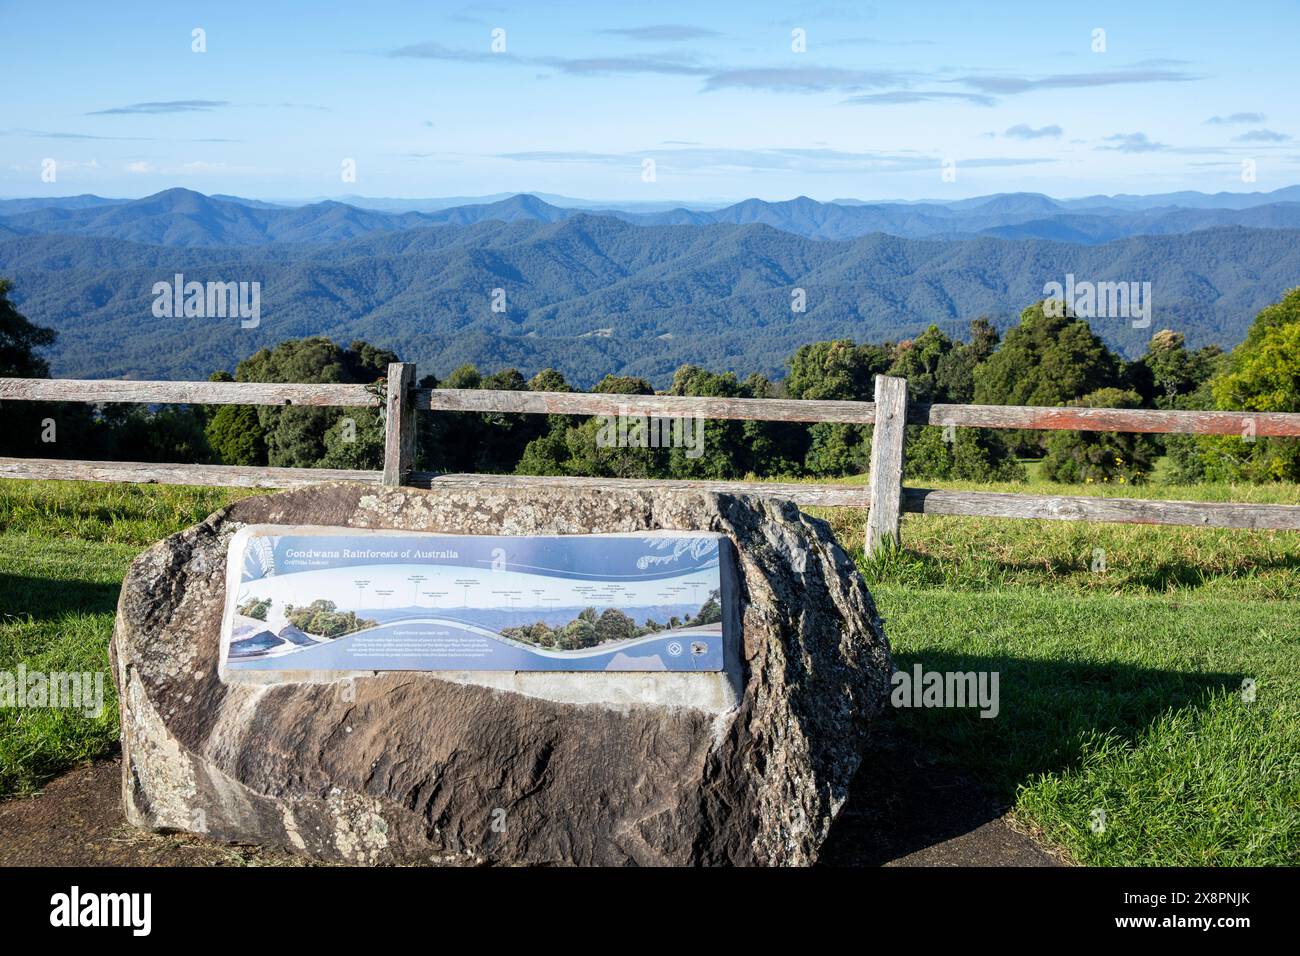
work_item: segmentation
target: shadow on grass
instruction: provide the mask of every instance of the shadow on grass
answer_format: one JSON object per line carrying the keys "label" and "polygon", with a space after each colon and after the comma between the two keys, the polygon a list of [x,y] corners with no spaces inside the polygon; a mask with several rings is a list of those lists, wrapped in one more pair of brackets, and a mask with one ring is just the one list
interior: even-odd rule
{"label": "shadow on grass", "polygon": [[[1193,589],[1204,585],[1209,579],[1225,577],[1223,571],[1209,571],[1186,562],[1162,562],[1143,572],[1128,572],[1127,580],[1149,592],[1158,593],[1174,589]],[[1233,569],[1233,573],[1248,576],[1253,573],[1280,570],[1300,572],[1300,556],[1285,555],[1278,558],[1266,560],[1252,557]]]}
{"label": "shadow on grass", "polygon": [[13,618],[43,620],[54,619],[66,613],[115,613],[121,585],[79,580],[54,580],[38,577],[29,577],[0,572],[0,625]]}
{"label": "shadow on grass", "polygon": [[[1178,672],[1129,666],[1007,657],[981,657],[942,653],[898,654],[895,666],[909,673],[917,662],[928,672],[997,672],[999,715],[981,719],[978,708],[885,709],[852,787],[850,797],[827,840],[821,859],[829,865],[878,865],[971,832],[1004,814],[1014,803],[1017,786],[1045,773],[1059,774],[1078,765],[1084,743],[1095,734],[1111,734],[1130,743],[1137,740],[1152,722],[1168,711],[1201,707],[1213,692],[1240,687],[1243,674]],[[948,862],[969,865],[999,861],[981,859],[978,840]]]}

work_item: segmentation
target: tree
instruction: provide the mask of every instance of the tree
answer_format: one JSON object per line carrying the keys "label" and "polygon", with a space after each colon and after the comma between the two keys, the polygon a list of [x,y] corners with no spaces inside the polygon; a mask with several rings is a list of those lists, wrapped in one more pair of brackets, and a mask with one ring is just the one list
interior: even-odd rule
{"label": "tree", "polygon": [[884,372],[892,362],[891,346],[857,345],[850,340],[835,340],[809,344],[799,347],[790,360],[786,384],[791,397],[802,399],[870,400],[874,389],[874,376]]}
{"label": "tree", "polygon": [[[707,419],[684,419],[673,424],[681,433],[673,443],[669,456],[670,473],[673,478],[688,479],[728,479],[744,477],[745,437],[742,423],[737,420]],[[693,365],[683,365],[677,369],[668,394],[678,396],[722,397],[727,398],[746,397],[733,372],[714,373]],[[693,448],[681,447],[692,439]]]}
{"label": "tree", "polygon": [[[254,466],[266,464],[267,457],[265,437],[255,406],[237,405],[222,405],[210,409],[205,427],[207,442],[218,462],[229,465]],[[231,382],[235,379],[228,371],[215,372],[208,380],[216,382]]]}
{"label": "tree", "polygon": [[909,399],[914,402],[946,402],[950,399],[938,378],[944,359],[957,349],[955,343],[936,326],[932,324],[914,340],[898,343],[895,357],[886,374],[907,378]]}
{"label": "tree", "polygon": [[[1076,401],[1085,395],[1100,389],[1120,386],[1120,361],[1083,320],[1075,318],[1067,309],[1044,310],[1044,303],[1040,301],[1023,310],[1019,325],[1007,331],[1000,348],[974,370],[974,401],[979,404],[1054,406]],[[1018,453],[1029,453],[1040,449],[1042,438],[1035,432],[1020,432],[1007,435],[1008,445]]]}
{"label": "tree", "polygon": [[[234,380],[242,382],[347,383],[372,384],[385,377],[388,364],[399,360],[394,353],[356,340],[345,350],[326,337],[317,336],[283,342],[271,349],[263,349],[238,364]],[[336,446],[345,437],[339,434],[333,449],[327,443],[326,436],[344,417],[352,417],[360,434],[365,418],[358,410],[304,407],[259,406],[256,414],[264,437],[268,465],[285,467],[314,467],[322,465],[329,454],[334,461],[349,460],[355,467],[378,468],[382,466],[382,447],[369,440],[362,449],[344,452]],[[219,435],[223,448],[230,449],[234,423],[224,421]]]}
{"label": "tree", "polygon": [[532,391],[555,392],[569,392],[574,391],[561,373],[553,368],[546,368],[536,374],[528,383],[528,389]]}
{"label": "tree", "polygon": [[[801,346],[791,358],[786,384],[789,394],[797,399],[870,400],[874,394],[874,376],[886,371],[892,362],[892,346],[856,345],[847,339]],[[809,431],[809,442],[804,463],[807,473],[820,476],[837,476],[862,473],[868,467],[870,427],[843,423],[816,423]]]}
{"label": "tree", "polygon": [[1019,326],[1008,330],[1000,348],[975,369],[975,403],[1046,406],[1061,405],[1098,389],[1119,385],[1119,360],[1084,321],[1063,310],[1060,316],[1045,313],[1042,301],[1023,310]]}
{"label": "tree", "polygon": [[[668,448],[623,447],[607,442],[613,424],[613,434],[618,435],[617,420],[608,416],[584,419],[576,416],[554,416],[547,416],[545,432],[530,440],[519,457],[515,470],[516,474],[635,478],[667,477],[670,473]],[[606,394],[651,395],[655,391],[644,379],[608,374],[594,387],[593,392]],[[548,378],[555,385],[556,379]]]}
{"label": "tree", "polygon": [[376,462],[382,463],[386,438],[384,418],[376,409],[364,408],[352,408],[346,410],[326,431],[324,437],[324,454],[318,462],[319,467],[363,470],[376,468]]}
{"label": "tree", "polygon": [[935,426],[908,426],[904,473],[904,477],[987,482],[1012,482],[1026,480],[1028,471],[1015,458],[998,431],[978,428],[955,428],[950,430]]}
{"label": "tree", "polygon": [[242,605],[237,608],[237,612],[242,615],[265,622],[267,619],[269,610],[272,605],[271,599],[261,599],[251,598]]}
{"label": "tree", "polygon": [[[997,333],[985,319],[977,319],[971,323],[972,342],[968,344],[956,343],[933,324],[912,342],[900,343],[888,374],[907,378],[909,399],[914,402],[966,403],[970,401],[974,386],[974,370],[996,347]],[[1027,477],[1024,469],[1015,459],[1000,433],[986,429],[944,429],[934,426],[913,426],[907,428],[905,470],[906,477],[916,477],[981,481],[1017,481]]]}
{"label": "tree", "polygon": [[720,622],[722,618],[720,602],[720,592],[716,589],[711,591],[708,597],[695,618],[696,624],[701,626]]}
{"label": "tree", "polygon": [[[1210,383],[1217,409],[1226,410],[1268,412],[1300,412],[1300,288],[1290,290],[1279,302],[1265,308],[1257,316],[1245,338],[1228,356],[1226,369]],[[1206,477],[1214,479],[1244,479],[1254,481],[1300,481],[1300,439],[1247,436],[1205,437],[1200,442]]]}
{"label": "tree", "polygon": [[333,639],[363,629],[378,626],[376,621],[358,618],[354,611],[338,611],[334,602],[324,599],[317,599],[306,607],[285,606],[285,617],[292,625],[305,633]]}
{"label": "tree", "polygon": [[[1157,443],[1146,434],[1081,431],[1055,431],[1048,438],[1046,455],[1043,462],[1043,475],[1051,480],[1067,483],[1100,483],[1139,484],[1146,481],[1159,451]],[[1103,388],[1085,395],[1082,399],[1068,403],[1073,406],[1107,408],[1136,408],[1141,406],[1141,397],[1134,391],[1115,388]]]}
{"label": "tree", "polygon": [[[40,403],[17,401],[0,404],[0,454],[37,457],[59,457],[66,454],[92,455],[98,444],[93,413],[90,407],[79,403]],[[54,345],[57,337],[55,330],[34,324],[23,315],[9,298],[13,285],[10,280],[0,278],[0,377],[33,378],[49,378],[49,364],[36,351]]]}
{"label": "tree", "polygon": [[648,382],[640,378],[628,376],[618,376],[608,373],[591,389],[595,393],[608,394],[653,395],[655,390]]}
{"label": "tree", "polygon": [[130,404],[109,404],[100,410],[100,426],[107,431],[106,439],[114,457],[120,460],[160,463],[207,463],[214,457],[205,433],[203,413],[200,407],[188,405],[165,405],[151,409],[146,406]]}
{"label": "tree", "polygon": [[944,396],[934,400],[958,404],[966,404],[974,401],[975,385],[974,370],[997,350],[999,342],[998,332],[986,317],[978,317],[970,323],[970,340],[966,343],[960,343],[940,358],[935,372],[936,394]]}
{"label": "tree", "polygon": [[[1210,345],[1194,351],[1187,349],[1183,334],[1165,328],[1152,337],[1143,356],[1126,369],[1130,386],[1142,395],[1144,405],[1165,409],[1206,409],[1214,407],[1214,398],[1210,386],[1211,380],[1224,366],[1226,358],[1218,346]],[[1169,479],[1174,482],[1194,482],[1205,478],[1205,464],[1202,444],[1197,435],[1175,433],[1151,438],[1165,451]]]}
{"label": "tree", "polygon": [[556,636],[555,643],[556,649],[567,650],[574,650],[595,646],[598,642],[596,635],[596,627],[593,621],[580,617],[562,627]]}
{"label": "tree", "polygon": [[[801,423],[772,421],[741,421],[740,457],[736,464],[736,473],[744,476],[797,477],[803,473],[803,464],[810,442],[809,429]],[[773,383],[761,374],[751,373],[741,384],[741,395],[750,398],[779,398],[787,396],[782,383]]]}
{"label": "tree", "polygon": [[1153,336],[1143,357],[1134,364],[1131,373],[1132,385],[1142,396],[1144,401],[1160,408],[1188,408],[1197,406],[1186,404],[1185,399],[1196,394],[1216,373],[1222,351],[1218,346],[1210,345],[1195,351],[1187,350],[1183,334],[1165,329]]}
{"label": "tree", "polygon": [[53,346],[58,334],[52,329],[36,325],[19,312],[8,296],[14,285],[10,279],[0,279],[0,377],[29,378],[49,378],[49,366],[47,361],[36,354],[36,350]]}
{"label": "tree", "polygon": [[[438,413],[425,431],[426,465],[433,470],[454,472],[509,473],[515,469],[530,442],[547,433],[549,421],[543,416],[493,412]],[[473,365],[464,365],[454,370],[441,387],[455,389],[487,389],[513,391],[529,390],[530,384],[517,369],[507,368],[485,376]],[[558,374],[539,373],[540,384],[554,383]]]}
{"label": "tree", "polygon": [[595,644],[601,644],[613,641],[627,640],[638,636],[639,631],[634,620],[621,611],[615,608],[606,608],[601,614],[595,625]]}

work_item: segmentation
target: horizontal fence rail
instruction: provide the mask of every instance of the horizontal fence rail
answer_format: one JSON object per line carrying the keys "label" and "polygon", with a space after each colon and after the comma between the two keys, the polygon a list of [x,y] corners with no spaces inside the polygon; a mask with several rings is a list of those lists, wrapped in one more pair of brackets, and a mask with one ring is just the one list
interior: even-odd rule
{"label": "horizontal fence rail", "polygon": [[1300,506],[1117,498],[1097,496],[1056,496],[1052,495],[924,489],[907,487],[902,490],[903,510],[910,513],[956,516],[1066,520],[1134,524],[1171,525],[1266,530],[1300,530]]}
{"label": "horizontal fence rail", "polygon": [[783,399],[766,399],[565,392],[499,391],[467,389],[417,389],[412,397],[418,410],[581,415],[642,415],[668,418],[693,417],[716,419],[774,421],[807,423],[828,422],[868,424],[874,421],[875,405],[871,402]]}
{"label": "horizontal fence rail", "polygon": [[0,379],[0,401],[15,400],[62,402],[95,402],[156,404],[267,405],[333,407],[379,406],[382,402],[371,386],[356,384],[321,384],[100,380],[47,379]]}
{"label": "horizontal fence rail", "polygon": [[[984,428],[1229,435],[1245,437],[1300,437],[1300,413],[1282,413],[935,404],[908,403],[905,379],[877,375],[874,402],[462,389],[415,388],[415,366],[398,362],[389,367],[387,379],[371,385],[95,380],[0,379],[0,401],[293,406],[383,408],[386,432],[383,470],[354,470],[0,458],[0,478],[50,479],[210,485],[255,488],[296,488],[327,481],[426,487],[483,487],[528,489],[561,486],[597,492],[621,488],[700,491],[780,497],[804,506],[867,508],[867,551],[898,544],[900,513],[1300,531],[1300,506],[965,491],[903,487],[901,479],[905,457],[903,424]],[[801,483],[434,474],[414,471],[416,411],[618,416],[872,425],[871,474],[868,486]]]}
{"label": "horizontal fence rail", "polygon": [[154,463],[44,459],[0,458],[0,478],[42,480],[70,480],[194,485],[259,488],[298,488],[317,483],[335,481],[380,483],[382,472],[361,470]]}
{"label": "horizontal fence rail", "polygon": [[1258,437],[1300,437],[1300,414],[1213,411],[1013,406],[930,404],[911,406],[907,423],[919,425],[979,427],[1006,429],[1058,430],[1253,436]]}
{"label": "horizontal fence rail", "polygon": [[[635,415],[785,422],[871,424],[875,421],[876,403],[867,401],[770,399],[459,389],[415,389],[410,391],[410,404],[415,410],[503,413],[593,415]],[[936,404],[909,404],[907,424],[920,425],[1042,430],[1066,430],[1300,437],[1300,414],[1251,412]],[[0,379],[0,400],[166,404],[226,404],[331,407],[376,407],[383,403],[373,386],[354,384],[293,384],[271,383],[36,379]]]}

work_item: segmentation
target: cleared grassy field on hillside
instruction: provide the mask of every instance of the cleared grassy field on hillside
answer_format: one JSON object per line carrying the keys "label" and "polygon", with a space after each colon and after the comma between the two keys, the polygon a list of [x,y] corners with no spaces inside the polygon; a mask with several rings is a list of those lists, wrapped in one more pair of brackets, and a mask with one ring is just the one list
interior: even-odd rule
{"label": "cleared grassy field on hillside", "polygon": [[[981,719],[975,710],[897,710],[893,715],[899,734],[924,758],[952,767],[1004,798],[1024,824],[1080,862],[1100,864],[1275,864],[1300,862],[1300,534],[913,516],[904,518],[902,551],[869,563],[861,558],[862,511],[810,509],[828,520],[859,562],[884,616],[899,668],[998,672],[1001,705],[996,719]],[[69,483],[0,482],[0,670],[105,670],[118,587],[135,553],[249,491]],[[30,790],[74,763],[108,752],[117,744],[117,714],[111,703],[97,719],[66,711],[0,710],[0,795]],[[1035,484],[1033,491],[1300,504],[1300,487],[1072,487]],[[1246,679],[1254,681],[1254,701],[1241,691]]]}

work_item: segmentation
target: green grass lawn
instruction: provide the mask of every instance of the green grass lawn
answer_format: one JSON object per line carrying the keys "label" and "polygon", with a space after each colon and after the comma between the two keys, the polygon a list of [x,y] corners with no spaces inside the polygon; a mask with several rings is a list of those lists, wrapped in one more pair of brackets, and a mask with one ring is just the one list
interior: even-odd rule
{"label": "green grass lawn", "polygon": [[[897,710],[897,727],[923,754],[990,787],[1027,827],[1080,863],[1104,865],[1255,865],[1300,863],[1300,533],[906,515],[902,527],[902,550],[869,562],[861,556],[863,512],[851,509],[809,509],[831,523],[841,541],[856,548],[860,567],[879,604],[899,667],[946,671],[996,671],[1002,704],[998,718],[981,719],[974,710]],[[945,488],[1191,500],[1300,504],[1300,486],[1066,486],[1031,480],[1030,485],[908,482]],[[1244,680],[1254,681],[1254,701],[1245,701]]]}
{"label": "green grass lawn", "polygon": [[106,708],[94,719],[74,710],[0,708],[0,796],[33,790],[52,776],[80,762],[110,752],[118,741],[118,715],[114,690],[108,671],[108,650],[119,588],[133,558],[148,545],[203,518],[224,504],[248,493],[231,489],[209,489],[60,482],[0,481],[0,671],[13,673],[21,662],[29,672],[104,672]]}
{"label": "green grass lawn", "polygon": [[[973,710],[897,710],[892,715],[898,731],[922,755],[979,782],[1007,802],[1023,824],[1082,864],[1273,864],[1300,863],[1300,534],[908,515],[903,524],[903,550],[870,563],[861,557],[863,512],[850,509],[810,509],[830,521],[841,541],[854,551],[881,609],[900,668],[998,672],[1001,712],[984,720]],[[0,482],[0,669],[105,670],[117,590],[132,557],[145,546],[249,491],[62,483]],[[113,705],[98,719],[57,711],[0,711],[0,793],[32,790],[60,770],[115,747],[117,715]],[[1036,483],[983,489],[1300,504],[1300,487],[1067,487]],[[1241,684],[1254,680],[1255,700],[1245,701]],[[1094,833],[1098,810],[1105,813],[1105,828]]]}

